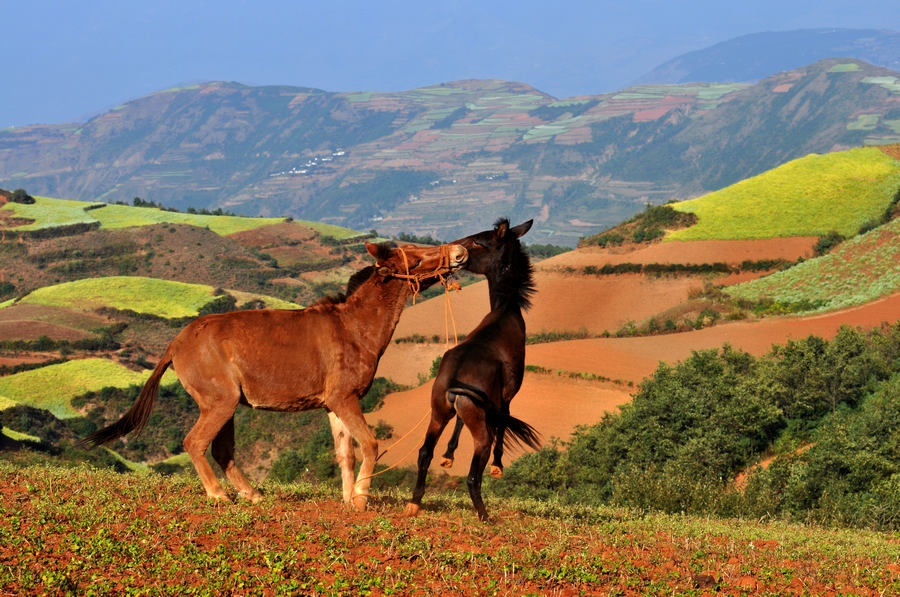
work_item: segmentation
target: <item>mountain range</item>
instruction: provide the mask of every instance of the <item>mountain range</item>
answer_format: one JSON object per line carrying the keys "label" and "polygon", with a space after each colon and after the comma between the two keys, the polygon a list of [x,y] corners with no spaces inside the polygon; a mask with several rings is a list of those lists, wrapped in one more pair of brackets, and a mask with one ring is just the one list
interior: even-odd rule
{"label": "mountain range", "polygon": [[660,65],[636,80],[634,84],[646,84],[704,82],[755,82],[778,72],[800,67],[821,60],[836,57],[850,57],[895,70],[900,69],[900,33],[886,30],[862,29],[821,28],[800,30],[763,32],[745,35],[676,57]]}
{"label": "mountain range", "polygon": [[573,246],[580,237],[621,221],[648,204],[693,197],[765,171],[796,157],[859,146],[900,141],[900,74],[856,59],[828,59],[748,83],[646,84],[607,94],[558,100],[524,83],[494,80],[457,81],[403,92],[333,93],[315,89],[280,86],[251,87],[233,82],[213,82],[161,91],[121,105],[83,123],[27,126],[0,131],[0,188],[26,188],[28,193],[94,201],[130,201],[136,196],[177,208],[221,208],[248,215],[292,216],[391,234],[410,232],[448,239],[502,215],[537,220],[531,241]]}

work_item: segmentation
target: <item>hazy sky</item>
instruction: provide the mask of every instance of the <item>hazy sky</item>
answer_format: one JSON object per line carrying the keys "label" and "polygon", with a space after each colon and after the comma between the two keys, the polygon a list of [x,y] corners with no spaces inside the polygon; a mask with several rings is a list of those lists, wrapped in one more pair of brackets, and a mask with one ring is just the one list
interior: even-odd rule
{"label": "hazy sky", "polygon": [[332,91],[370,90],[396,91],[465,78],[497,78],[521,81],[557,97],[599,93],[621,88],[659,64],[677,55],[748,33],[826,27],[900,29],[900,11],[895,0],[819,0],[812,2],[757,0],[753,2],[625,0],[543,1],[441,0],[247,0],[194,1],[190,0],[27,0],[0,0],[0,21],[4,30],[4,48],[0,55],[0,129],[13,125],[81,121],[120,103],[167,87],[212,80],[230,80],[252,85],[277,84],[314,87]]}

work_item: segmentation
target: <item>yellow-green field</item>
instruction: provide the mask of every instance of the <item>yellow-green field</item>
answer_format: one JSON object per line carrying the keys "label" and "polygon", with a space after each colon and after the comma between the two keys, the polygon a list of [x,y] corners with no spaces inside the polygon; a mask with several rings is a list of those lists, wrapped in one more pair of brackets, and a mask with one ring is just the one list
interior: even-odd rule
{"label": "yellow-green field", "polygon": [[698,198],[673,204],[673,209],[696,214],[699,220],[695,226],[667,233],[666,240],[732,240],[824,235],[834,231],[846,236],[852,236],[866,223],[878,219],[889,206],[900,185],[900,163],[874,146],[822,155],[813,154],[792,161],[767,172]]}
{"label": "yellow-green field", "polygon": [[[0,404],[0,409],[8,408],[18,403],[47,410],[60,419],[81,416],[71,405],[71,399],[91,391],[98,391],[105,387],[117,387],[122,388],[134,385],[142,385],[149,376],[150,371],[139,372],[131,370],[110,360],[99,358],[90,358],[70,361],[18,373],[0,378],[0,397],[5,398]],[[177,382],[177,376],[170,370],[165,373],[162,384],[166,385]]]}
{"label": "yellow-green field", "polygon": [[[200,308],[215,299],[213,287],[202,284],[195,284],[135,276],[115,276],[109,277],[84,279],[40,288],[22,298],[19,303],[64,307],[91,312],[100,307],[111,307],[123,310],[127,309],[168,318],[197,316]],[[299,305],[271,297],[238,292],[242,298],[261,299],[271,308],[300,308]]]}
{"label": "yellow-green field", "polygon": [[[18,217],[35,220],[31,223],[14,229],[25,231],[88,223],[98,223],[101,228],[111,229],[151,225],[161,223],[186,224],[208,229],[222,236],[284,222],[286,218],[269,218],[195,214],[167,211],[162,209],[112,204],[93,203],[36,196],[34,204],[8,203],[0,208],[12,212]],[[341,239],[359,236],[358,232],[338,226],[314,222],[297,221],[298,225],[311,228],[323,235]]]}

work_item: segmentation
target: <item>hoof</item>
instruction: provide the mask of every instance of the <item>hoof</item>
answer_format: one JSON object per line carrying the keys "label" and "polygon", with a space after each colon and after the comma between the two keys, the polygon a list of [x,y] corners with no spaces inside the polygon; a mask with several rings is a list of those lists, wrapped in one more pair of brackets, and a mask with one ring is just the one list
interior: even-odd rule
{"label": "hoof", "polygon": [[257,504],[263,500],[263,495],[257,491],[252,490],[250,491],[240,492],[239,497],[248,501],[252,504]]}
{"label": "hoof", "polygon": [[497,466],[492,464],[490,472],[490,476],[497,479],[502,478],[503,474],[503,470],[502,467]]}
{"label": "hoof", "polygon": [[405,516],[410,517],[416,517],[422,511],[422,507],[420,505],[410,502],[406,506],[404,513]]}
{"label": "hoof", "polygon": [[452,467],[453,463],[454,462],[452,458],[445,458],[447,457],[441,459],[440,466],[444,468],[448,468]]}
{"label": "hoof", "polygon": [[221,504],[227,504],[231,502],[230,498],[226,494],[222,493],[223,494],[207,494],[207,500],[212,503],[216,505]]}
{"label": "hoof", "polygon": [[351,498],[351,504],[354,510],[358,512],[362,512],[366,511],[368,499],[368,497],[363,495],[356,495]]}

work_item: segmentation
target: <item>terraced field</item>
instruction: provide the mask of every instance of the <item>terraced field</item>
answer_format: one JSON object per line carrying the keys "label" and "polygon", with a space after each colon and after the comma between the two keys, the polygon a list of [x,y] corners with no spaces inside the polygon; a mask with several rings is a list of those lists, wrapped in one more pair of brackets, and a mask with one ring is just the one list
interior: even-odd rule
{"label": "terraced field", "polygon": [[[130,310],[166,318],[175,318],[196,316],[201,308],[215,299],[214,288],[201,284],[193,284],[133,276],[115,276],[102,278],[89,278],[38,289],[21,299],[20,303],[72,308],[85,311],[93,311],[101,307]],[[246,294],[252,300],[264,300],[271,308],[300,308],[300,306],[266,296]]]}
{"label": "terraced field", "polygon": [[[152,225],[160,223],[185,224],[209,229],[223,236],[285,222],[286,218],[266,218],[182,213],[149,207],[138,207],[114,204],[90,203],[36,196],[34,204],[7,203],[0,208],[10,212],[19,218],[29,219],[34,222],[13,228],[13,230],[30,231],[79,224],[94,224],[100,228],[111,229]],[[315,222],[300,221],[296,223],[315,230],[326,236],[341,239],[357,236],[358,232],[343,227]]]}

